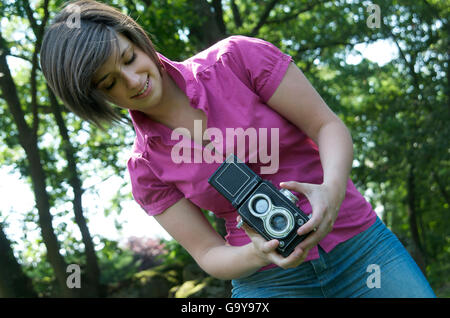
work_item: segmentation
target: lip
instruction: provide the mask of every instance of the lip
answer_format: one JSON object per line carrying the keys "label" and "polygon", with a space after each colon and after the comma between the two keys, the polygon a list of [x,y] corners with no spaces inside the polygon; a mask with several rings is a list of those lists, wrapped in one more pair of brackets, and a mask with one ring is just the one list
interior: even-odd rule
{"label": "lip", "polygon": [[130,98],[135,99],[140,99],[144,98],[148,96],[150,92],[152,87],[150,78],[148,75],[147,78],[143,85],[142,86],[139,91],[141,91],[145,86],[148,80],[148,86],[146,90],[140,95],[135,95]]}

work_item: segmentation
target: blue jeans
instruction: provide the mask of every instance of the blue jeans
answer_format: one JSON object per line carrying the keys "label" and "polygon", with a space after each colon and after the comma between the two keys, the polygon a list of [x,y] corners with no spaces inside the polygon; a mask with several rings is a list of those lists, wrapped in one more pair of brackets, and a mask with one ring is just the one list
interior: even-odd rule
{"label": "blue jeans", "polygon": [[327,254],[319,245],[319,252],[320,258],[303,263],[295,268],[289,269],[275,268],[255,273],[245,278],[233,280],[232,298],[264,298],[337,297],[397,298],[404,297],[411,298],[415,297],[426,298],[432,298],[436,297],[425,277],[410,255],[393,233],[377,218],[376,222],[368,229],[348,240],[339,244]]}

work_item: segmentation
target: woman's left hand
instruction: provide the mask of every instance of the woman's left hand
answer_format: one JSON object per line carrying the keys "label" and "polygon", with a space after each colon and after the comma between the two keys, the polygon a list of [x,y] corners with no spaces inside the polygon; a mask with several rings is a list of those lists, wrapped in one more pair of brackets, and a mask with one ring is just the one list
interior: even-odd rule
{"label": "woman's left hand", "polygon": [[298,245],[303,251],[305,259],[310,249],[318,244],[328,233],[332,231],[334,223],[337,217],[340,206],[345,196],[346,188],[338,187],[332,187],[326,184],[319,184],[301,183],[293,181],[279,183],[280,187],[300,193],[303,193],[310,202],[312,209],[312,216],[309,221],[299,228],[297,232],[300,235],[310,234]]}

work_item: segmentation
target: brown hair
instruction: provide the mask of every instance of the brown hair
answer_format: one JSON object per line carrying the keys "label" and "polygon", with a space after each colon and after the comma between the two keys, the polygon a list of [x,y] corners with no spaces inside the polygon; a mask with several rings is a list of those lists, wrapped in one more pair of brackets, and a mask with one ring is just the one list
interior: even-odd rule
{"label": "brown hair", "polygon": [[114,8],[105,4],[90,0],[82,0],[69,3],[58,13],[45,33],[40,53],[41,69],[50,87],[69,109],[79,116],[101,127],[104,122],[120,122],[121,118],[119,114],[106,99],[104,94],[94,88],[92,82],[94,73],[102,66],[118,47],[117,34],[119,33],[125,36],[148,55],[159,67],[160,71],[162,67],[152,43],[145,31],[133,19]]}

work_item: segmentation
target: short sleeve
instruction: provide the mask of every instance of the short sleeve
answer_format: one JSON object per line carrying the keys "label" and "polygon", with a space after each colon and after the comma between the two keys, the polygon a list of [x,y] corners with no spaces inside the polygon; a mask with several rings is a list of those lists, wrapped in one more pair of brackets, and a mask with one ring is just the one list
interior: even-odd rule
{"label": "short sleeve", "polygon": [[150,215],[156,215],[161,213],[185,196],[173,185],[166,184],[158,179],[153,172],[147,159],[139,156],[137,157],[131,157],[128,161],[127,165],[131,180],[132,192],[135,201]]}
{"label": "short sleeve", "polygon": [[267,102],[274,93],[286,73],[290,63],[293,61],[291,57],[283,52],[271,43],[260,39],[242,36],[233,36],[228,39],[232,44],[232,55],[237,65],[240,69],[239,72],[244,71],[248,77],[251,85],[256,93],[260,96],[263,102]]}

